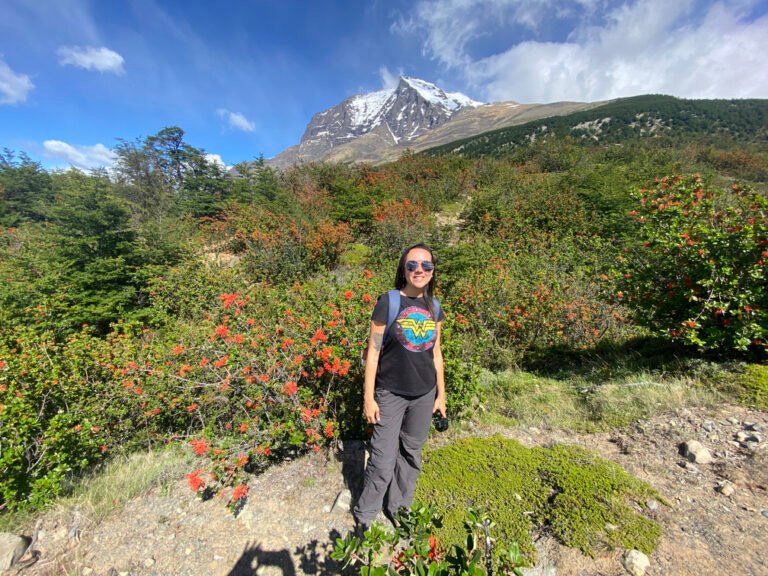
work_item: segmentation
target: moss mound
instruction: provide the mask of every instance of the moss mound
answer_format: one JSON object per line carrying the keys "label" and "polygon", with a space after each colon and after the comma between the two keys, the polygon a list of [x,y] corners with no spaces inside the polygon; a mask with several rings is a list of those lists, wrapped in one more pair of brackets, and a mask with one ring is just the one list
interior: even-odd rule
{"label": "moss mound", "polygon": [[749,364],[741,376],[738,381],[741,390],[740,399],[743,403],[758,409],[768,409],[768,366],[757,364]]}
{"label": "moss mound", "polygon": [[655,548],[661,533],[660,526],[632,509],[629,502],[642,503],[651,497],[661,498],[651,486],[632,477],[617,465],[602,459],[581,447],[560,445],[549,448],[526,448],[516,441],[496,436],[489,438],[468,438],[425,454],[423,469],[416,489],[416,498],[420,501],[434,504],[443,515],[443,527],[438,530],[438,537],[445,546],[464,543],[463,523],[467,506],[484,507],[496,523],[494,533],[499,551],[513,541],[518,543],[527,560],[535,562],[535,550],[530,535],[533,527],[546,527],[563,543],[592,556],[600,546],[634,548],[650,554]]}

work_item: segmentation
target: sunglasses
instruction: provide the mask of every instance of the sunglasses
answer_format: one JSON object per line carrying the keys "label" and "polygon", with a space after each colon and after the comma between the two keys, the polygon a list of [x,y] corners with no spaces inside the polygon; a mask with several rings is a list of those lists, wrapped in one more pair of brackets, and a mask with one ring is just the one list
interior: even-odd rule
{"label": "sunglasses", "polygon": [[409,260],[405,263],[405,267],[407,271],[412,272],[416,271],[421,264],[423,272],[430,272],[434,270],[435,266],[434,262],[430,261],[423,261]]}

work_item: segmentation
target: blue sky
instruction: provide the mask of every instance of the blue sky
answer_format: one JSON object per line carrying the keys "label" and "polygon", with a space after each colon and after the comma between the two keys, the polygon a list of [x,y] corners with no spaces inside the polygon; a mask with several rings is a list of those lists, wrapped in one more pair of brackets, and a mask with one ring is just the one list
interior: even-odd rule
{"label": "blue sky", "polygon": [[144,138],[171,124],[184,128],[187,141],[230,164],[264,155],[269,158],[299,141],[310,117],[352,95],[391,87],[400,74],[415,76],[482,101],[551,102],[565,100],[593,101],[652,92],[692,98],[768,98],[768,0],[391,0],[217,0],[0,0],[0,148],[24,151],[48,168],[108,165],[118,139]]}

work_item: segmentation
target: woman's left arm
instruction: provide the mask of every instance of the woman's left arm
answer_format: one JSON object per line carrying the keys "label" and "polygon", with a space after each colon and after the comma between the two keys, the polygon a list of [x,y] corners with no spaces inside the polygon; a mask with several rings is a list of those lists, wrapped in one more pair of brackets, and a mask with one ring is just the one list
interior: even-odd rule
{"label": "woman's left arm", "polygon": [[435,401],[432,412],[439,411],[443,417],[447,417],[446,399],[446,395],[444,375],[444,366],[443,357],[441,349],[441,333],[442,321],[438,321],[436,327],[437,334],[433,350],[434,362],[436,373],[436,380],[437,392]]}

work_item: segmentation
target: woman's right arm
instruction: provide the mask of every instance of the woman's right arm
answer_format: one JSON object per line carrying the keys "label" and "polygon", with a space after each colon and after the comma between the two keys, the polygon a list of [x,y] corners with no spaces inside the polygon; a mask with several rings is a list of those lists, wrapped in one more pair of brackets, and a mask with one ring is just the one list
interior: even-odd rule
{"label": "woman's right arm", "polygon": [[376,424],[380,418],[379,408],[374,396],[375,383],[378,366],[379,356],[382,348],[385,328],[385,324],[377,321],[372,321],[370,329],[367,355],[365,369],[363,414],[369,424]]}

